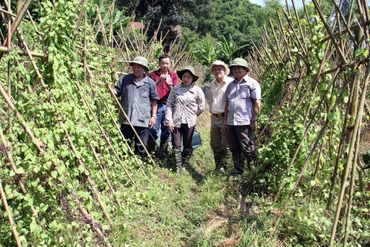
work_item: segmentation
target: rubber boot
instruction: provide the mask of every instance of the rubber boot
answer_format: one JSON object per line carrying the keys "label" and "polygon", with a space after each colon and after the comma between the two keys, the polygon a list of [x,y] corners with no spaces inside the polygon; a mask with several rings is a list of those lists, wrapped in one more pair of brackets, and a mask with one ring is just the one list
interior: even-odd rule
{"label": "rubber boot", "polygon": [[234,176],[237,176],[243,174],[244,170],[244,163],[242,159],[242,155],[238,153],[232,153],[232,155],[234,166]]}
{"label": "rubber boot", "polygon": [[188,165],[189,163],[189,161],[191,157],[193,150],[192,148],[184,148],[182,155],[183,155],[182,160],[183,164]]}
{"label": "rubber boot", "polygon": [[164,158],[164,157],[167,153],[169,141],[167,140],[165,141],[161,141],[160,146],[156,153],[156,156],[160,159]]}
{"label": "rubber boot", "polygon": [[149,142],[147,146],[147,150],[149,154],[151,154],[155,151],[156,147],[156,143],[153,142]]}
{"label": "rubber boot", "polygon": [[182,159],[181,150],[180,148],[176,148],[175,150],[174,148],[174,153],[176,165],[176,173],[177,175],[181,175],[182,167]]}
{"label": "rubber boot", "polygon": [[214,155],[214,157],[216,168],[215,170],[217,171],[221,171],[223,173],[227,172],[226,171],[226,163],[227,153],[225,152],[215,152]]}

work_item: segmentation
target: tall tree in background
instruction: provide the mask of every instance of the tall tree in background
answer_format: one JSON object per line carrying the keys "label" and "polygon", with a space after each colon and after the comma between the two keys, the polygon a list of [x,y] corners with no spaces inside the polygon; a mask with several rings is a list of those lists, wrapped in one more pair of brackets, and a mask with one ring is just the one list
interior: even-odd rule
{"label": "tall tree in background", "polygon": [[[148,33],[149,39],[155,35],[163,35],[167,34],[165,41],[169,43],[177,37],[179,30],[175,27],[181,24],[185,21],[191,19],[196,19],[201,15],[207,14],[209,9],[209,0],[169,0],[165,1],[151,0],[138,0],[134,1],[126,0],[117,0],[116,2],[118,7],[122,7],[127,8],[128,11],[135,14],[135,21],[143,21],[148,25],[149,23]],[[160,23],[161,23],[159,31],[161,33],[155,33]]]}
{"label": "tall tree in background", "polygon": [[261,42],[261,27],[266,24],[267,27],[270,19],[275,20],[276,18],[276,11],[282,8],[282,6],[279,2],[279,0],[267,0],[265,8],[244,0],[236,0],[232,1],[224,0],[213,0],[211,4],[211,11],[208,15],[202,16],[195,20],[185,22],[181,25],[185,26],[194,33],[198,33],[202,39],[208,35],[213,37],[220,41],[224,42],[225,37],[227,42],[232,42],[239,46],[243,46],[243,49],[238,50],[234,56],[247,56],[249,49],[253,46],[252,41],[257,44]]}

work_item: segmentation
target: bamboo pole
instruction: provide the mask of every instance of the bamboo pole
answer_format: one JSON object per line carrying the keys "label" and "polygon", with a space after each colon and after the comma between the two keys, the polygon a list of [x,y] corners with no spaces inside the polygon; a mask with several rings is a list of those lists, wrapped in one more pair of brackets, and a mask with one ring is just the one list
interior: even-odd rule
{"label": "bamboo pole", "polygon": [[90,142],[89,145],[93,153],[95,159],[98,163],[99,165],[103,175],[109,187],[111,192],[112,192],[113,196],[115,199],[120,208],[122,207],[119,199],[116,194],[115,190],[114,189],[106,172],[106,170],[101,163],[101,162],[94,148]]}
{"label": "bamboo pole", "polygon": [[[129,143],[125,142],[126,146],[128,149],[130,154],[133,156],[136,163],[141,169],[143,173],[144,176],[147,177],[145,172],[143,168],[142,169],[141,164],[129,145],[127,144]],[[115,122],[115,119],[112,114],[105,102],[105,100],[102,100],[103,103],[111,118],[112,122]],[[115,149],[113,147],[110,143],[108,137],[106,137],[105,133],[102,127],[100,127],[101,132],[105,135],[105,138],[113,152],[115,153]],[[93,76],[90,70],[87,67],[87,71],[90,79],[89,81],[91,84],[90,80],[94,80],[93,79]],[[123,140],[125,140],[125,139],[121,131],[119,126],[116,123],[116,126]],[[121,164],[123,164],[118,155],[116,155],[116,156]],[[97,121],[98,125],[100,125],[96,117],[93,118]],[[90,111],[92,113],[94,117],[95,116],[91,109]],[[86,99],[85,102],[87,102]],[[79,88],[79,85],[78,86]]]}
{"label": "bamboo pole", "polygon": [[361,129],[360,128],[357,134],[356,144],[353,166],[352,165],[352,170],[350,182],[350,186],[348,202],[348,207],[347,214],[345,220],[345,233],[343,242],[345,246],[346,245],[348,241],[348,237],[350,229],[351,219],[350,220],[352,205],[353,201],[354,189],[355,179],[357,168],[356,162],[358,157],[359,151],[359,146]]}
{"label": "bamboo pole", "polygon": [[[44,36],[44,33],[40,32],[37,28],[36,25],[33,20],[32,16],[29,11],[28,9],[27,12],[28,17],[30,20],[35,31],[38,35],[38,36],[40,43],[42,42],[42,38],[39,36]],[[25,21],[24,19],[23,21]]]}
{"label": "bamboo pole", "polygon": [[[30,51],[30,54],[35,57],[46,58],[47,56],[45,54],[36,52]],[[1,46],[0,47],[0,53],[7,53],[11,52],[11,49],[7,47]],[[27,52],[25,52],[21,50],[17,50],[17,53],[20,55],[28,55]]]}
{"label": "bamboo pole", "polygon": [[312,156],[318,145],[325,133],[327,126],[329,122],[327,119],[326,121],[320,132],[320,133],[313,146],[306,160],[302,169],[301,170],[300,174],[299,174],[294,187],[289,194],[287,198],[283,207],[283,210],[280,212],[278,217],[276,221],[270,234],[271,238],[273,236],[276,230],[281,219],[285,214],[288,205],[293,194],[296,190],[304,174],[307,169],[310,159]]}
{"label": "bamboo pole", "polygon": [[6,213],[7,211],[8,218],[10,225],[11,228],[16,242],[18,247],[22,247],[16,227],[16,224],[13,219],[12,213],[8,205],[6,195],[3,189],[2,182],[0,179],[0,193],[3,203]]}
{"label": "bamboo pole", "polygon": [[86,35],[87,27],[87,15],[85,10],[84,12],[84,34],[83,43],[84,41],[83,48],[83,65],[84,81],[85,85],[87,82],[87,39]]}
{"label": "bamboo pole", "polygon": [[[16,17],[18,16],[14,14],[10,11],[7,11],[1,8],[0,9],[0,13],[2,13],[7,15],[11,17]],[[8,7],[10,5],[9,3]]]}
{"label": "bamboo pole", "polygon": [[265,26],[262,27],[265,34],[265,39],[267,42],[267,43],[270,47],[270,48],[276,59],[277,60],[283,61],[282,57],[278,53],[275,48],[275,47],[272,43],[269,36]]}
{"label": "bamboo pole", "polygon": [[[131,124],[130,120],[122,107],[116,96],[111,90],[112,89],[108,88],[109,93],[110,92],[114,99],[117,104],[122,112],[126,120],[128,121],[129,125],[133,131],[136,137],[139,141],[140,143],[143,147],[147,156],[149,157],[151,161],[154,166],[156,165],[154,161],[150,155],[147,149],[144,144],[140,138],[140,137],[135,130],[134,126]],[[109,87],[109,85],[107,86]]]}
{"label": "bamboo pole", "polygon": [[[0,128],[0,138],[2,143],[3,143],[5,150],[6,157],[7,157],[11,165],[11,168],[15,173],[18,168],[15,164],[15,163],[9,150],[11,148],[6,140],[1,127]],[[23,195],[25,195],[27,194],[27,190],[26,190],[22,180],[18,180],[19,185],[22,191]],[[32,212],[32,214],[35,218],[37,215],[37,213],[33,205],[30,205],[31,210]]]}
{"label": "bamboo pole", "polygon": [[[289,60],[292,60],[292,58],[290,50],[290,46],[287,40],[285,35],[281,35],[284,41],[287,53]],[[281,18],[278,12],[277,13],[277,17],[279,25],[278,25],[280,32],[280,33],[284,34],[284,29],[282,23]],[[294,69],[293,64],[291,64],[291,68],[293,72]],[[270,21],[271,23],[271,20]]]}
{"label": "bamboo pole", "polygon": [[[100,28],[102,33],[104,44],[106,46],[108,45],[108,41],[106,37],[105,27],[104,26],[104,22],[101,16],[100,8],[97,5],[96,9],[97,7],[97,16],[99,20],[100,24],[98,29],[94,37],[94,40],[96,40],[97,36],[100,31]],[[105,18],[104,19],[105,21]]]}
{"label": "bamboo pole", "polygon": [[46,88],[46,85],[40,72],[33,58],[32,54],[31,54],[27,44],[23,37],[23,36],[19,30],[18,31],[18,36],[21,42],[22,42],[28,56],[36,73],[37,76],[41,83],[44,88]]}
{"label": "bamboo pole", "polygon": [[[302,38],[303,40],[305,36],[306,35],[304,35],[302,27],[300,23],[300,21],[297,21],[297,23],[298,29]],[[294,1],[292,0],[293,11],[295,15],[296,20],[301,20],[300,19],[298,15],[295,7]],[[308,54],[308,49],[305,43],[303,43],[304,45],[305,53]]]}
{"label": "bamboo pole", "polygon": [[110,24],[109,37],[109,41],[111,44],[112,49],[114,45],[113,42],[113,18],[115,6],[115,1],[112,1],[112,3],[108,11],[109,13],[110,11]]}
{"label": "bamboo pole", "polygon": [[90,226],[96,233],[100,240],[103,241],[106,246],[111,247],[111,245],[106,239],[100,228],[99,226],[98,228],[98,223],[93,219],[83,207],[81,203],[78,198],[73,194],[75,193],[71,193],[69,194],[73,197],[72,198],[78,207],[80,211],[83,215],[85,219]]}
{"label": "bamboo pole", "polygon": [[[10,56],[11,50],[11,41],[12,43],[11,34],[11,29],[12,25],[11,18],[8,18],[8,33],[7,44],[8,56]],[[11,63],[9,59],[7,64],[8,68],[7,75],[8,81],[8,96],[11,97]],[[8,107],[8,133],[11,133],[12,131],[12,118],[11,114],[12,112],[9,106]],[[9,4],[7,5],[11,6],[11,1],[9,0]]]}
{"label": "bamboo pole", "polygon": [[[33,133],[27,125],[23,119],[21,115],[17,110],[11,100],[7,95],[7,94],[0,82],[0,93],[11,108],[14,111],[17,118],[21,124],[23,128],[27,134],[31,139],[32,143],[36,146],[39,152],[42,156],[45,156],[46,152],[44,148],[46,146],[42,142],[36,138],[35,137]],[[101,237],[99,230],[96,229],[96,227],[92,226],[92,228],[96,234],[100,237]],[[55,168],[57,167],[57,164],[52,159],[52,163]],[[84,211],[83,206],[79,207],[80,211],[82,212]],[[105,242],[105,238],[103,235],[103,239]],[[80,200],[76,198],[77,202],[78,201]]]}
{"label": "bamboo pole", "polygon": [[350,166],[354,169],[352,165],[353,159],[358,159],[352,151],[355,147],[356,135],[360,130],[360,126],[362,121],[362,115],[367,92],[367,86],[369,82],[370,72],[370,64],[367,64],[367,68],[365,78],[365,83],[364,88],[361,94],[361,98],[359,107],[357,113],[356,120],[350,145],[348,157],[344,172],[343,173],[342,180],[341,189],[337,205],[337,207],[331,234],[330,243],[330,247],[334,246],[334,240],[338,223],[343,200],[346,187],[346,182],[348,177]]}
{"label": "bamboo pole", "polygon": [[340,56],[343,62],[346,63],[347,63],[347,60],[344,55],[342,50],[338,45],[336,42],[336,40],[331,31],[329,26],[325,21],[324,16],[320,8],[320,6],[317,2],[316,0],[312,0],[312,2],[313,2],[318,14],[319,14],[321,20],[330,36],[333,44],[334,44],[335,48]]}
{"label": "bamboo pole", "polygon": [[[116,152],[114,148],[110,142],[103,129],[99,123],[99,121],[97,120],[95,115],[91,108],[84,97],[83,97],[81,93],[80,97],[81,96],[83,102],[88,108],[98,126],[105,139],[108,144],[119,162],[132,183],[136,186],[136,184],[130,175],[128,171],[123,163]],[[81,92],[82,92],[81,89],[78,84],[76,84]]]}
{"label": "bamboo pole", "polygon": [[[303,144],[304,140],[308,133],[310,127],[313,123],[315,120],[316,115],[318,114],[322,104],[323,104],[324,101],[326,96],[325,96],[328,91],[331,88],[329,87],[328,87],[326,92],[325,92],[317,106],[316,110],[313,114],[310,121],[307,126],[302,138],[290,163],[286,171],[283,179],[281,180],[284,181],[287,176],[288,176],[289,172],[295,161],[297,157],[301,147]],[[281,183],[277,193],[274,198],[274,203],[276,202],[280,195],[283,185],[283,183]],[[333,108],[339,103],[339,99],[342,94],[343,94],[343,89],[340,95],[337,99],[337,101],[334,107]]]}
{"label": "bamboo pole", "polygon": [[[32,0],[25,0],[23,4],[19,10],[18,12],[17,10],[17,15],[13,23],[12,27],[10,31],[10,33],[7,37],[4,43],[4,45],[7,44],[8,41],[6,40],[11,39],[11,38],[16,31],[20,25],[24,16],[25,15],[30,4]],[[18,0],[19,3],[22,3],[22,1]],[[1,55],[3,54],[0,54],[0,58],[1,60]],[[7,7],[10,9],[10,6]],[[11,12],[10,10],[9,12]]]}
{"label": "bamboo pole", "polygon": [[[78,162],[83,168],[85,173],[84,175],[85,175],[90,186],[92,192],[95,196],[98,201],[103,212],[103,213],[108,221],[111,225],[112,226],[113,224],[108,213],[104,204],[101,199],[94,183],[91,177],[92,176],[87,175],[88,170],[81,158],[77,158]],[[67,130],[65,129],[66,134],[68,142],[74,154],[77,155],[77,151],[69,134]]]}
{"label": "bamboo pole", "polygon": [[298,36],[292,23],[291,19],[288,14],[284,11],[283,12],[284,14],[293,34],[294,38],[294,40],[298,42],[298,45],[302,51],[304,56],[303,57],[303,58],[307,56],[308,56],[306,49],[306,48],[301,42],[301,41]]}
{"label": "bamboo pole", "polygon": [[[124,139],[125,144],[128,149],[130,154],[131,154],[135,161],[138,166],[140,167],[141,165],[137,157],[132,150],[132,148],[128,144],[125,139],[120,129],[120,126],[116,123],[115,125],[122,138],[123,141]],[[104,106],[105,104],[105,109],[106,109],[110,116],[112,121],[115,122],[115,117],[114,119],[113,115],[110,110],[106,103],[103,101]],[[143,172],[144,176],[146,176],[145,170],[141,169]]]}

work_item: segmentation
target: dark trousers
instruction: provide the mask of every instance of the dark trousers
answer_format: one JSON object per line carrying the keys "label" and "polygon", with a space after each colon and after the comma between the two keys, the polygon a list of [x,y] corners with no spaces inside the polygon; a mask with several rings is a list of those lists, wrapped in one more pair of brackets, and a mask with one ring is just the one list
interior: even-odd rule
{"label": "dark trousers", "polygon": [[228,125],[228,130],[227,128],[228,133],[229,145],[231,153],[232,153],[235,172],[237,174],[242,174],[244,170],[244,160],[246,157],[248,164],[249,169],[251,164],[256,162],[257,157],[254,146],[254,137],[249,125],[238,126],[234,126]]}
{"label": "dark trousers", "polygon": [[181,126],[182,127],[178,128],[175,127],[173,132],[172,133],[172,140],[173,148],[176,149],[181,148],[181,137],[182,139],[184,150],[187,149],[192,149],[192,139],[195,127],[195,126],[189,128],[187,124],[181,124]]}
{"label": "dark trousers", "polygon": [[[136,136],[133,130],[130,125],[122,124],[121,125],[121,131],[124,137],[128,142],[128,143],[131,147],[132,140],[134,139],[135,147],[135,154],[142,156],[140,157],[145,157],[146,153],[144,148],[137,137]],[[147,127],[140,127],[134,126],[135,131],[136,131],[144,145],[146,145],[148,140],[149,130]]]}
{"label": "dark trousers", "polygon": [[153,137],[154,138],[150,137],[148,141],[148,145],[156,146],[155,141],[157,141],[159,131],[161,131],[160,142],[161,143],[168,141],[170,134],[170,132],[165,124],[165,117],[166,105],[164,104],[158,104],[158,107],[156,117],[157,115],[156,123],[151,130],[150,130]]}

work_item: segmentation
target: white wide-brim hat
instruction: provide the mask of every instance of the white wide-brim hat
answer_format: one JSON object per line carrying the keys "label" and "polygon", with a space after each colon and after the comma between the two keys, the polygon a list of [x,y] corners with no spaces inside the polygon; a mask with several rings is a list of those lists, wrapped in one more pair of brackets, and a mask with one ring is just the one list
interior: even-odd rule
{"label": "white wide-brim hat", "polygon": [[225,68],[226,74],[227,75],[229,75],[230,71],[230,70],[227,64],[220,60],[218,60],[214,61],[211,65],[210,70],[212,72],[213,67],[216,66],[223,66]]}

